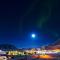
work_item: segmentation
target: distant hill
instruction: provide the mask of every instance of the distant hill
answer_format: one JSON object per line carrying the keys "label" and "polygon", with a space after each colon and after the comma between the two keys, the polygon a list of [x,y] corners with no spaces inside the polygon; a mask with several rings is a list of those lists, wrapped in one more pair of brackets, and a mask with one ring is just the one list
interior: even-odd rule
{"label": "distant hill", "polygon": [[58,40],[57,40],[52,44],[49,45],[44,48],[49,49],[60,49],[60,39]]}
{"label": "distant hill", "polygon": [[60,39],[58,40],[57,40],[51,45],[60,45]]}
{"label": "distant hill", "polygon": [[7,50],[5,51],[10,50],[16,50],[17,49],[14,45],[8,44],[0,44],[0,49],[3,50]]}
{"label": "distant hill", "polygon": [[60,45],[60,39],[58,40],[53,44],[56,45]]}

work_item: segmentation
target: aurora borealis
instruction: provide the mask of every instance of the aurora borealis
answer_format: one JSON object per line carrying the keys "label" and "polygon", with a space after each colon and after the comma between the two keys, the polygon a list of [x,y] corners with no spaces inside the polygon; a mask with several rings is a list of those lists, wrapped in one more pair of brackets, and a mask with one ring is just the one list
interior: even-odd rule
{"label": "aurora borealis", "polygon": [[[60,5],[59,0],[23,0],[19,1],[15,1],[9,2],[9,1],[1,3],[0,6],[1,4],[0,11],[0,42],[1,44],[6,43],[13,44],[20,48],[21,47],[32,47],[32,43],[33,45],[33,47],[39,46],[47,44],[51,44],[52,43],[58,39],[60,38]],[[37,40],[32,41],[30,37],[29,36],[32,32],[36,33],[38,37]]]}

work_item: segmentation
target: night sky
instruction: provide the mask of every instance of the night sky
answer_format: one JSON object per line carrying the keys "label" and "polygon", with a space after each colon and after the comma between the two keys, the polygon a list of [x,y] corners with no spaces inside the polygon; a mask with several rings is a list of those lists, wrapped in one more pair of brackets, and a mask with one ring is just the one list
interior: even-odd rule
{"label": "night sky", "polygon": [[[0,44],[8,44],[6,43],[11,44],[13,44],[17,47],[21,48],[22,47],[38,47],[43,45],[47,45],[52,43],[60,38],[60,3],[59,3],[60,1],[58,0],[22,0],[18,1],[14,0],[16,1],[4,1],[0,2]],[[34,39],[32,39],[30,35],[33,33],[34,33],[38,36]]]}

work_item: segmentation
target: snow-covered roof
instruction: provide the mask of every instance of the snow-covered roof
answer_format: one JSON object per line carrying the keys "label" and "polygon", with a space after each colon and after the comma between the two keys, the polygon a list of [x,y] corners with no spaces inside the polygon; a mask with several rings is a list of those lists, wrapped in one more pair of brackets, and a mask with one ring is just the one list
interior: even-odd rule
{"label": "snow-covered roof", "polygon": [[0,49],[0,54],[6,54],[6,52],[1,50]]}

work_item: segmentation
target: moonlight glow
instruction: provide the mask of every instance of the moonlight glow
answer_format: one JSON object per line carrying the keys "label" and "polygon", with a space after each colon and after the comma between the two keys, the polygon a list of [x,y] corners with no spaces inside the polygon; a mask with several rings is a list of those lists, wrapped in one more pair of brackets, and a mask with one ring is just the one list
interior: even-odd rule
{"label": "moonlight glow", "polygon": [[37,36],[34,34],[32,34],[32,38],[35,38]]}

